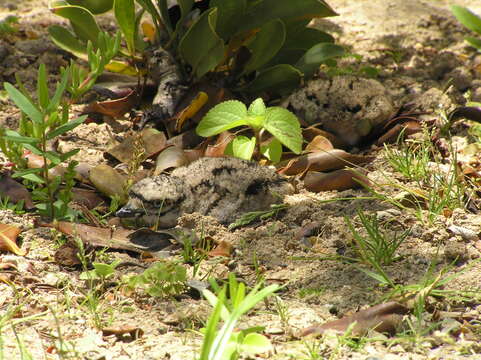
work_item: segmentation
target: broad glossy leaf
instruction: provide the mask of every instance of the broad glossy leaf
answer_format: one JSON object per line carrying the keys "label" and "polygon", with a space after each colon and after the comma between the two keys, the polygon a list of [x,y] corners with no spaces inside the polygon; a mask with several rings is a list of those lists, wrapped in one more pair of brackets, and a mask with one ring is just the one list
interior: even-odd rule
{"label": "broad glossy leaf", "polygon": [[36,106],[29,101],[29,99],[12,85],[5,82],[4,87],[12,101],[19,107],[21,111],[25,113],[34,123],[41,124],[43,121],[43,117],[42,113],[38,110]]}
{"label": "broad glossy leaf", "polygon": [[215,30],[217,15],[217,9],[214,8],[204,12],[194,24],[189,29],[181,41],[179,47],[181,56],[186,62],[192,66],[196,78],[199,78],[209,71],[213,70],[224,58],[224,44],[222,39],[216,34]]}
{"label": "broad glossy leaf", "polygon": [[258,75],[252,82],[240,89],[240,90],[252,93],[271,92],[277,94],[284,95],[289,93],[299,85],[301,80],[302,74],[299,70],[290,65],[284,64],[279,64],[261,71]]}
{"label": "broad glossy leaf", "polygon": [[275,138],[273,138],[269,143],[267,146],[261,146],[261,154],[274,163],[278,163],[281,159],[282,153],[282,146],[280,142]]}
{"label": "broad glossy leaf", "polygon": [[253,1],[247,9],[244,17],[245,21],[240,26],[238,30],[243,31],[260,27],[267,22],[277,18],[284,19],[301,18],[305,17],[310,18],[317,18],[337,15],[331,7],[325,2],[321,0],[298,0],[294,1],[290,0],[264,0],[262,1]]}
{"label": "broad glossy leaf", "polygon": [[261,116],[265,115],[266,111],[266,107],[264,102],[262,98],[256,98],[251,104],[248,109],[248,115],[251,116]]}
{"label": "broad glossy leaf", "polygon": [[231,142],[232,146],[232,154],[236,157],[247,160],[251,159],[255,149],[256,141],[255,137],[249,138],[245,136],[238,136]]}
{"label": "broad glossy leaf", "polygon": [[265,64],[275,56],[282,46],[285,40],[286,33],[284,24],[281,20],[277,19],[269,22],[262,26],[260,30],[256,35],[252,42],[250,42],[247,46],[251,52],[251,57],[245,67],[243,72],[244,74],[258,69]]}
{"label": "broad glossy leaf", "polygon": [[298,155],[302,150],[302,144],[303,138],[299,121],[296,116],[285,108],[277,107],[272,107],[267,109],[266,118],[264,124],[265,129],[274,136],[285,146]]}
{"label": "broad glossy leaf", "polygon": [[454,15],[464,26],[470,30],[475,32],[481,35],[481,18],[465,7],[460,6],[456,5],[451,5],[451,9]]}
{"label": "broad glossy leaf", "polygon": [[305,77],[311,77],[318,69],[321,64],[330,59],[344,55],[344,48],[338,45],[330,43],[321,43],[316,45],[309,49],[295,65],[301,72],[303,72]]}
{"label": "broad glossy leaf", "polygon": [[247,114],[247,108],[242,102],[234,100],[230,100],[217,105],[209,111],[199,123],[196,129],[197,134],[204,137],[207,137],[219,134],[224,131],[231,129],[231,128],[247,124],[246,120]]}
{"label": "broad glossy leaf", "polygon": [[224,40],[228,40],[236,31],[237,28],[242,20],[242,17],[246,9],[246,0],[210,0],[210,8],[217,7],[218,11],[218,18],[216,26],[216,31]]}
{"label": "broad glossy leaf", "polygon": [[254,355],[267,352],[272,350],[272,345],[269,339],[263,335],[256,333],[250,333],[245,336],[242,342],[241,348],[242,352],[246,352],[247,354]]}
{"label": "broad glossy leaf", "polygon": [[94,14],[100,14],[108,11],[112,8],[114,0],[68,0],[66,1],[72,5],[74,5],[81,6],[87,9]]}
{"label": "broad glossy leaf", "polygon": [[122,32],[126,41],[129,53],[133,55],[135,51],[135,42],[136,22],[135,7],[134,0],[115,0],[114,5],[114,9],[115,17]]}
{"label": "broad glossy leaf", "polygon": [[51,11],[55,14],[63,17],[69,19],[76,35],[82,40],[86,42],[90,40],[95,47],[97,44],[98,35],[100,31],[100,29],[90,11],[80,6],[69,5],[67,6],[57,6],[52,8]]}

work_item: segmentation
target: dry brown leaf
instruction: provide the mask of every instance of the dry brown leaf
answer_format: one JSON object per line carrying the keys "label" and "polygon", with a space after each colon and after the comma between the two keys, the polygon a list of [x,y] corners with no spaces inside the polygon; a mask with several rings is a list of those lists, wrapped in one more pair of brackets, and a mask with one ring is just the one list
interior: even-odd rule
{"label": "dry brown leaf", "polygon": [[[30,168],[42,168],[44,165],[44,159],[42,156],[31,153],[33,152],[28,151],[24,151],[23,157],[27,159],[27,167]],[[60,164],[48,170],[48,174],[49,180],[51,180],[58,176],[62,176],[64,175],[66,170],[65,166],[64,166]]]}
{"label": "dry brown leaf", "polygon": [[358,165],[372,161],[373,157],[351,154],[343,150],[338,149],[334,149],[329,151],[321,151],[300,156],[289,161],[287,165],[280,169],[278,173],[285,175],[296,175],[309,170],[322,172],[340,169],[346,166]]}
{"label": "dry brown leaf", "polygon": [[109,116],[115,119],[120,118],[124,115],[131,110],[138,100],[138,95],[134,90],[130,90],[130,92],[125,96],[121,98],[113,100],[108,100],[100,102],[93,102],[89,104],[83,109],[83,113],[97,113]]}
{"label": "dry brown leaf", "polygon": [[77,266],[82,264],[78,256],[79,250],[77,246],[73,241],[69,241],[60,246],[56,251],[54,255],[54,259],[57,264],[64,266]]}
{"label": "dry brown leaf", "polygon": [[413,120],[402,123],[398,123],[387,131],[381,136],[380,136],[375,144],[379,146],[386,143],[393,143],[397,141],[401,133],[402,133],[404,137],[420,132],[422,128],[421,124],[418,121]]}
{"label": "dry brown leaf", "polygon": [[224,156],[225,149],[228,145],[235,137],[236,136],[228,131],[227,131],[220,133],[216,140],[214,144],[212,145],[209,144],[206,149],[205,152],[204,156],[209,157],[220,157]]}
{"label": "dry brown leaf", "polygon": [[330,141],[329,139],[322,135],[317,135],[310,141],[306,147],[304,152],[308,152],[327,151],[332,150],[334,149],[333,145]]}
{"label": "dry brown leaf", "polygon": [[183,126],[187,119],[193,118],[202,108],[207,102],[209,97],[208,94],[203,91],[199,91],[196,97],[192,100],[188,106],[175,115],[176,121],[176,132],[179,133],[181,132]]}
{"label": "dry brown leaf", "polygon": [[167,246],[171,244],[170,240],[176,237],[169,230],[156,232],[146,229],[135,230],[102,228],[81,224],[60,221],[60,222],[49,224],[43,224],[40,226],[52,227],[67,235],[73,236],[77,236],[87,245],[98,247],[115,249],[132,251],[138,253],[143,254],[147,252],[152,253],[163,249]]}
{"label": "dry brown leaf", "polygon": [[306,141],[311,142],[317,136],[322,136],[329,140],[334,147],[335,148],[348,148],[350,144],[348,144],[341,139],[335,135],[331,133],[317,128],[313,126],[309,126],[311,127],[303,128],[302,131],[303,137]]}
{"label": "dry brown leaf", "polygon": [[6,224],[0,223],[0,251],[8,251],[20,256],[25,256],[27,252],[24,250],[20,249],[16,243],[17,237],[20,233],[21,229],[15,226]]}
{"label": "dry brown leaf", "polygon": [[407,314],[408,309],[399,303],[395,302],[379,304],[358,312],[352,315],[344,317],[338,320],[328,322],[322,325],[307,328],[302,331],[301,336],[306,336],[310,335],[317,336],[322,335],[325,331],[330,330],[342,333],[345,333],[352,324],[355,323],[352,329],[352,335],[361,336],[365,334],[370,330],[374,330],[380,333],[387,333],[391,335],[395,334],[402,321],[403,315]]}
{"label": "dry brown leaf", "polygon": [[104,200],[98,195],[96,191],[89,189],[83,189],[75,187],[71,189],[72,195],[72,200],[77,203],[81,204],[90,210],[104,203]]}
{"label": "dry brown leaf", "polygon": [[123,338],[125,334],[130,336],[128,337],[133,340],[133,339],[137,339],[143,336],[144,332],[141,328],[134,326],[127,325],[124,325],[116,327],[113,326],[102,328],[102,332],[103,336],[107,336],[114,335],[119,338]]}
{"label": "dry brown leaf", "polygon": [[304,183],[306,189],[313,192],[327,191],[336,190],[340,191],[349,189],[360,188],[364,185],[370,185],[369,179],[365,175],[365,171],[358,169],[342,169],[327,173],[323,173],[310,171],[305,174]]}
{"label": "dry brown leaf", "polygon": [[184,151],[176,146],[169,146],[160,152],[156,160],[156,164],[155,168],[154,175],[158,175],[165,171],[165,170],[179,167],[188,164],[189,160]]}
{"label": "dry brown leaf", "polygon": [[34,208],[34,205],[32,201],[31,196],[27,189],[21,184],[12,179],[9,174],[3,174],[0,179],[0,197],[4,198],[8,197],[11,202],[15,204],[22,200],[24,201],[24,206],[26,210],[30,210]]}
{"label": "dry brown leaf", "polygon": [[[167,145],[167,141],[164,133],[152,128],[146,128],[141,131],[140,145],[143,149],[142,160],[146,159],[153,156],[163,150]],[[138,134],[133,134],[135,135],[127,137],[121,144],[116,145],[107,151],[111,155],[121,162],[126,163],[131,162],[135,153],[139,153],[135,146],[138,146]]]}
{"label": "dry brown leaf", "polygon": [[102,193],[108,196],[112,196],[117,195],[121,197],[121,202],[125,202],[127,197],[125,190],[125,184],[126,180],[124,176],[123,176],[111,167],[105,164],[101,164],[91,169],[89,176],[91,183]]}
{"label": "dry brown leaf", "polygon": [[230,242],[223,240],[212,250],[208,252],[208,256],[214,257],[218,256],[229,257],[232,251],[232,245]]}

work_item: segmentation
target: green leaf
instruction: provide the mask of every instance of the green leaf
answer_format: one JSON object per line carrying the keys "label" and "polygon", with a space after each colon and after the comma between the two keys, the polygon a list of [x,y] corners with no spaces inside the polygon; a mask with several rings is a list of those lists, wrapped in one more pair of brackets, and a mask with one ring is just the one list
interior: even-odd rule
{"label": "green leaf", "polygon": [[199,78],[220,64],[224,57],[224,44],[222,39],[216,34],[215,29],[217,14],[217,9],[215,8],[204,12],[194,24],[189,29],[181,41],[179,47],[180,54],[185,61],[192,66],[196,78]]}
{"label": "green leaf", "polygon": [[64,133],[73,129],[79,125],[84,122],[87,117],[87,115],[83,115],[78,118],[75,119],[70,121],[69,122],[58,127],[52,131],[49,132],[46,136],[47,140],[50,140]]}
{"label": "green leaf", "polygon": [[40,142],[40,139],[24,136],[23,136],[12,130],[6,130],[5,133],[6,135],[2,136],[2,139],[9,141],[16,142],[14,143],[29,144],[35,144]]}
{"label": "green leaf", "polygon": [[[57,83],[56,89],[54,94],[46,111],[50,113],[57,109],[59,105],[68,82],[70,74],[70,71],[64,71],[61,78],[60,83]],[[69,67],[67,70],[71,69]]]}
{"label": "green leaf", "polygon": [[252,54],[243,71],[243,74],[251,72],[258,69],[274,57],[281,48],[285,40],[286,33],[284,23],[279,19],[275,19],[263,25],[260,30],[256,35],[253,41],[247,45]]}
{"label": "green leaf", "polygon": [[260,353],[264,353],[272,350],[272,345],[269,339],[261,334],[255,333],[248,333],[244,338],[242,342],[241,348],[243,352],[245,352],[250,355],[255,355]]}
{"label": "green leaf", "polygon": [[47,81],[46,71],[45,64],[41,63],[38,70],[37,85],[37,95],[39,103],[42,109],[43,109],[47,108],[49,101],[49,95]]}
{"label": "green leaf", "polygon": [[262,98],[256,98],[251,104],[248,109],[248,115],[251,116],[261,116],[265,115],[266,111],[266,107],[264,102]]}
{"label": "green leaf", "polygon": [[303,74],[297,69],[290,65],[284,64],[280,64],[266,69],[259,72],[258,76],[250,83],[238,90],[256,94],[263,92],[271,92],[275,94],[284,95],[288,94],[299,85]]}
{"label": "green leaf", "polygon": [[4,82],[4,87],[7,92],[12,100],[20,109],[23,112],[35,123],[40,124],[43,122],[43,116],[41,112],[37,108],[34,104],[29,101],[29,99],[13,86],[9,83]]}
{"label": "green leaf", "polygon": [[227,41],[233,35],[234,35],[238,27],[242,20],[244,13],[246,9],[246,0],[211,0],[209,4],[210,8],[216,7],[218,10],[218,18],[216,26],[216,31],[223,39]]}
{"label": "green leaf", "polygon": [[472,12],[468,9],[464,7],[456,5],[451,5],[451,9],[454,15],[464,26],[470,30],[475,32],[481,35],[481,18]]}
{"label": "green leaf", "polygon": [[315,18],[333,16],[338,15],[329,6],[327,3],[321,0],[298,0],[294,1],[290,0],[264,0],[262,1],[252,1],[248,7],[242,22],[238,30],[239,32],[260,27],[269,21],[278,18],[282,19]]}
{"label": "green leaf", "polygon": [[266,146],[261,146],[260,150],[263,156],[264,156],[272,162],[277,164],[280,160],[282,155],[282,146],[278,139],[274,138],[269,142],[270,143]]}
{"label": "green leaf", "polygon": [[199,123],[196,129],[196,133],[201,136],[206,137],[216,135],[231,128],[239,126],[246,125],[247,109],[245,105],[242,102],[234,100],[226,101],[217,105],[208,112]]}
{"label": "green leaf", "polygon": [[466,37],[465,40],[467,42],[472,46],[480,51],[481,51],[481,39],[476,38],[472,37]]}
{"label": "green leaf", "polygon": [[94,14],[100,14],[108,11],[112,8],[114,0],[68,0],[66,1],[72,5],[76,5],[81,6],[87,9]]}
{"label": "green leaf", "polygon": [[45,180],[41,177],[35,174],[32,173],[28,174],[27,174],[20,176],[25,179],[36,183],[43,184],[45,183]]}
{"label": "green leaf", "polygon": [[65,6],[55,6],[50,10],[55,14],[70,20],[72,27],[76,35],[82,40],[86,42],[90,40],[95,47],[97,46],[98,33],[101,31],[95,20],[91,12],[85,8],[78,6],[70,5]]}
{"label": "green leaf", "polygon": [[256,141],[255,137],[249,138],[245,136],[240,135],[233,139],[232,143],[232,152],[233,156],[246,160],[250,160],[251,159],[255,149]]}
{"label": "green leaf", "polygon": [[128,50],[132,56],[135,52],[135,18],[136,20],[135,11],[135,7],[134,0],[114,0],[114,11],[116,19],[123,34],[126,41]]}
{"label": "green leaf", "polygon": [[279,107],[272,107],[267,109],[266,118],[264,124],[265,129],[280,141],[285,146],[298,155],[302,150],[302,143],[303,139],[300,124],[296,116],[286,109]]}
{"label": "green leaf", "polygon": [[301,72],[303,72],[305,77],[311,77],[318,69],[320,65],[327,60],[344,55],[344,48],[338,45],[333,44],[329,43],[321,43],[316,45],[309,49],[295,65]]}

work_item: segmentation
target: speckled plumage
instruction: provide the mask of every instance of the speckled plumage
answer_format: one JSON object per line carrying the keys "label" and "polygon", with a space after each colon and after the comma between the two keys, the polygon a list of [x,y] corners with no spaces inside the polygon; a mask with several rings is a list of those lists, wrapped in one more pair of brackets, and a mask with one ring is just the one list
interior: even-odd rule
{"label": "speckled plumage", "polygon": [[119,216],[134,215],[141,216],[144,223],[152,225],[156,224],[160,227],[171,227],[176,225],[178,217],[185,213],[191,213],[195,212],[215,217],[222,223],[227,224],[232,222],[244,212],[263,210],[268,209],[271,204],[282,202],[282,196],[290,193],[294,190],[287,180],[268,167],[261,166],[256,163],[235,158],[202,158],[186,166],[175,169],[171,175],[163,175],[147,178],[140,181],[131,188],[127,205],[119,211]]}

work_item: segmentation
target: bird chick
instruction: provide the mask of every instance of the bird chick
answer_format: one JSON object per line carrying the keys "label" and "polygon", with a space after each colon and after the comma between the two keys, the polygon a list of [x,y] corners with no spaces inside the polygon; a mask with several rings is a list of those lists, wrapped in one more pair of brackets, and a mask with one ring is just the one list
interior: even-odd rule
{"label": "bird chick", "polygon": [[175,226],[179,217],[183,214],[197,212],[204,215],[209,215],[218,219],[220,223],[227,224],[234,222],[242,213],[269,209],[270,205],[282,202],[282,196],[293,193],[293,187],[281,176],[271,169],[253,162],[231,157],[221,158],[214,158],[204,157],[186,166],[175,169],[171,175],[161,175],[144,179],[134,184],[130,190],[128,203],[116,213],[118,217],[138,217],[146,225],[165,228]]}

